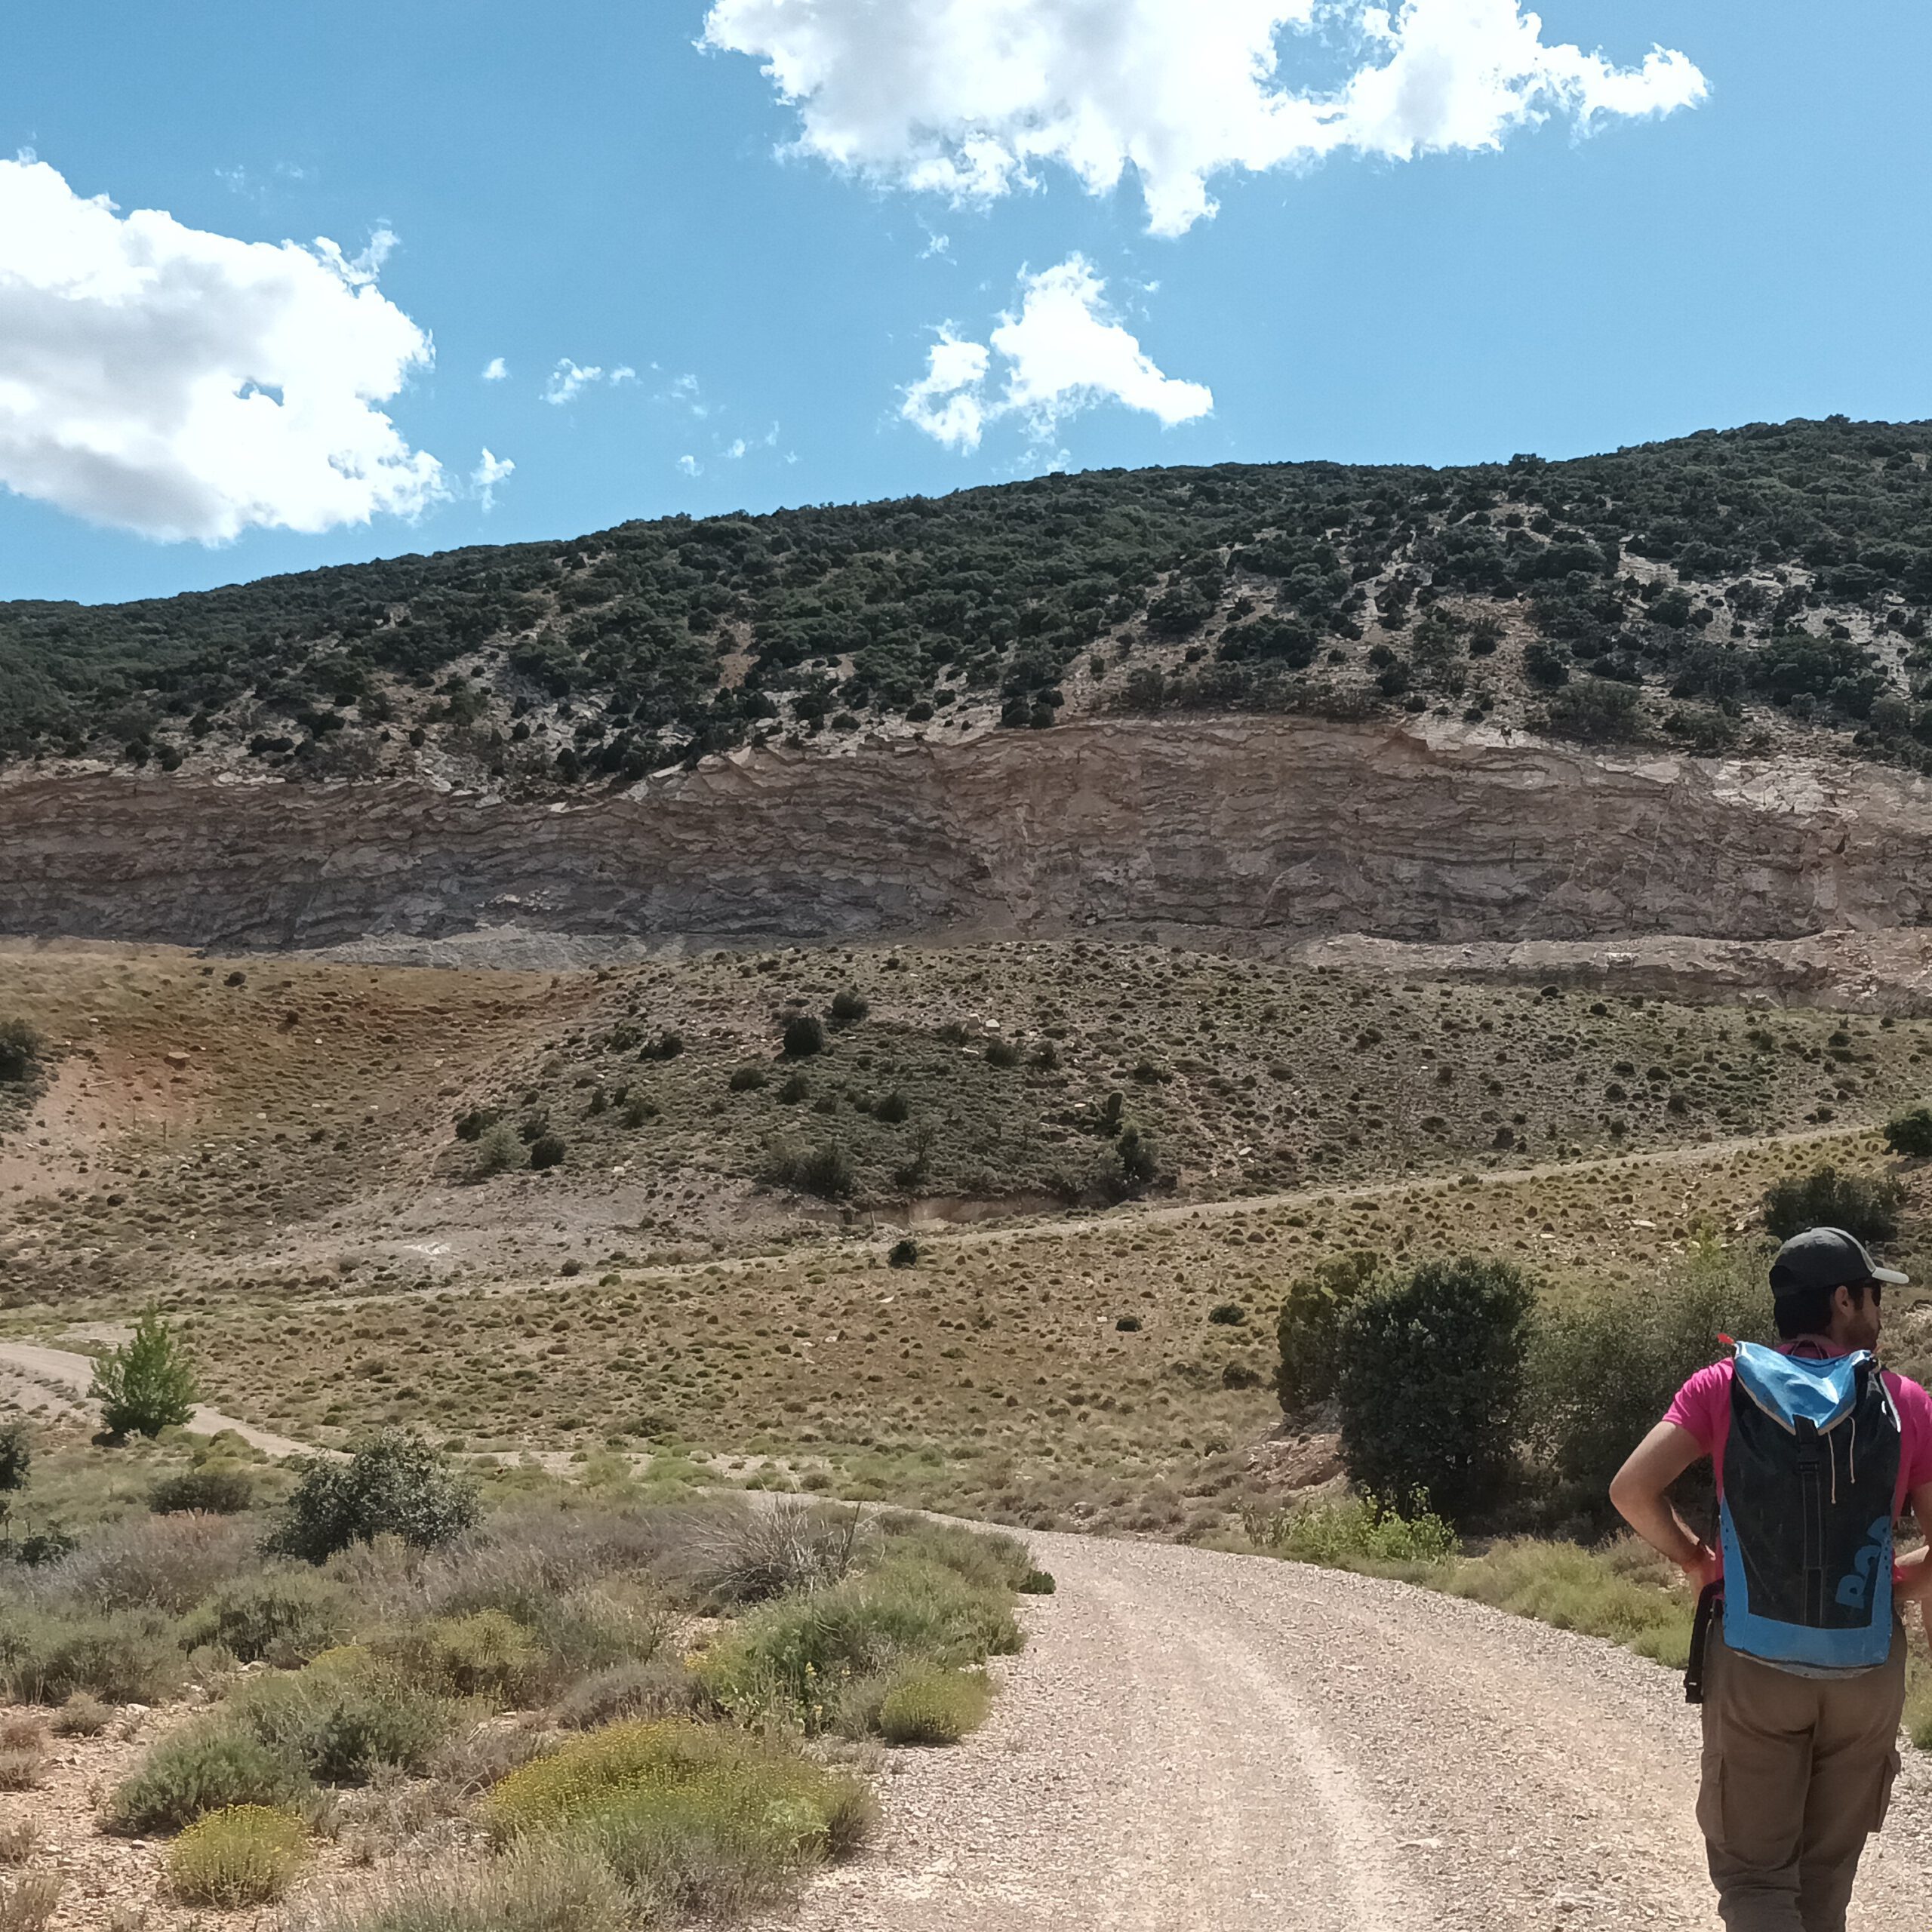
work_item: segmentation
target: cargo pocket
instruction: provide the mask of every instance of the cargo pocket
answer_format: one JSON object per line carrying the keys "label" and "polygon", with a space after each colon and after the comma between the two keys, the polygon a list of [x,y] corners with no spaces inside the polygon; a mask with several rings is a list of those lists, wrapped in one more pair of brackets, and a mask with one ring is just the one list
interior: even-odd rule
{"label": "cargo pocket", "polygon": [[1895,1749],[1890,1752],[1881,1772],[1877,1795],[1875,1814],[1871,1829],[1875,1832],[1881,1829],[1888,1815],[1896,1780],[1901,1769],[1901,1755]]}

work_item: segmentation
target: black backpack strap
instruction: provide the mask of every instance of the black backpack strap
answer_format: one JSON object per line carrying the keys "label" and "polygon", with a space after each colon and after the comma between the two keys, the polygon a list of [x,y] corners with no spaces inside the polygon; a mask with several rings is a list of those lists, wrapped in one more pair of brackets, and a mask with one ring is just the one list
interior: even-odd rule
{"label": "black backpack strap", "polygon": [[1721,1582],[1707,1585],[1700,1594],[1695,1614],[1690,1654],[1684,1680],[1685,1701],[1693,1706],[1700,1706],[1704,1703],[1706,1670],[1709,1643],[1713,1626],[1723,1604],[1723,1586]]}

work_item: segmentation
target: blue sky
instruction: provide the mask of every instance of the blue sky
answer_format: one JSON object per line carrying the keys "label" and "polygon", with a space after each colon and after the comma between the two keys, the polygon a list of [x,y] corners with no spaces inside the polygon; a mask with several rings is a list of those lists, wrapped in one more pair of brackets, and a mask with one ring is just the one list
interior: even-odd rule
{"label": "blue sky", "polygon": [[[917,168],[964,166],[943,125],[893,126],[906,75],[875,72],[861,0],[734,0],[727,27],[760,53],[700,49],[705,1],[197,0],[192,7],[0,1],[0,154],[29,153],[71,190],[233,243],[338,242],[361,269],[279,257],[298,330],[259,368],[241,251],[182,243],[207,287],[165,328],[120,312],[84,355],[53,271],[71,217],[103,248],[122,233],[35,175],[40,229],[0,200],[0,595],[105,599],[172,591],[384,554],[580,532],[635,517],[934,492],[1065,467],[1331,458],[1442,461],[1575,454],[1734,422],[1833,412],[1894,418],[1932,414],[1925,368],[1927,9],[1886,0],[1829,11],[1783,0],[1567,0],[1543,8],[1543,45],[1602,51],[1607,70],[1635,70],[1660,45],[1702,76],[1701,98],[1635,114],[1607,81],[1582,133],[1576,94],[1541,93],[1496,143],[1389,158],[1386,131],[1319,158],[1211,168],[1215,212],[1150,233],[1150,198],[1181,186],[1136,173],[1096,191],[1050,152],[977,199],[909,185]],[[229,430],[171,428],[168,356],[190,377],[244,371],[254,386],[251,436],[305,380],[304,355],[328,364],[328,408],[300,443],[229,456]],[[1153,104],[1132,91],[1103,102],[1123,140],[1208,143],[1229,120],[1209,70]],[[888,0],[930,101],[983,109],[955,41],[923,43],[964,0]],[[1278,85],[1327,95],[1388,57],[1387,43],[1287,30]],[[1257,0],[1109,0],[1131,54],[1163,63],[1160,34],[1195,7],[1252,20]],[[923,429],[903,408],[947,325],[972,381],[930,392]],[[1094,382],[1009,407],[1009,381],[1091,352]],[[1019,30],[1038,14],[1092,32],[1091,0],[973,0]],[[351,335],[390,374],[366,407],[339,390]],[[789,101],[764,72],[761,31],[820,91]],[[379,488],[340,490],[332,438],[382,465]],[[805,112],[870,171],[795,151]],[[1039,327],[1003,355],[992,332],[1032,289]],[[545,398],[563,361],[603,372],[560,405]],[[1514,0],[1423,0],[1471,20]],[[24,394],[33,422],[8,441],[8,395]],[[515,469],[483,493],[484,450]],[[1687,91],[1682,69],[1656,83],[1667,105]]]}

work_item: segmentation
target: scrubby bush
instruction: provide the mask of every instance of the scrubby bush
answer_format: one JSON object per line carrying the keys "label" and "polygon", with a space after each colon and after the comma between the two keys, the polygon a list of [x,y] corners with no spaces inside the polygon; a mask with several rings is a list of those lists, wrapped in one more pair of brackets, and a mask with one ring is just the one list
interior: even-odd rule
{"label": "scrubby bush", "polygon": [[1641,716],[1638,691],[1624,683],[1592,676],[1552,692],[1543,708],[1543,726],[1552,736],[1589,743],[1626,741],[1639,734]]}
{"label": "scrubby bush", "polygon": [[761,1172],[767,1181],[829,1200],[841,1198],[854,1192],[857,1183],[857,1168],[849,1152],[838,1141],[824,1141],[805,1147],[787,1139],[777,1139],[769,1146]]}
{"label": "scrubby bush", "polygon": [[568,1155],[568,1145],[561,1137],[554,1133],[547,1132],[539,1135],[531,1145],[529,1151],[529,1165],[534,1171],[548,1171],[564,1164]]}
{"label": "scrubby bush", "polygon": [[0,1880],[0,1932],[45,1932],[52,1924],[64,1890],[64,1879],[57,1872],[27,1872],[10,1881]]}
{"label": "scrubby bush", "polygon": [[808,1594],[844,1580],[869,1545],[864,1518],[857,1509],[836,1512],[793,1502],[780,1502],[770,1509],[726,1516],[700,1534],[700,1581],[709,1598],[721,1605],[741,1607],[795,1593]]}
{"label": "scrubby bush", "polygon": [[150,1308],[139,1318],[133,1338],[97,1361],[89,1395],[100,1404],[104,1429],[115,1438],[133,1433],[152,1438],[167,1428],[182,1426],[189,1421],[199,1396],[192,1371],[169,1327],[157,1311]]}
{"label": "scrubby bush", "polygon": [[231,1910],[278,1901],[285,1897],[309,1860],[307,1835],[301,1820],[288,1810],[246,1804],[208,1814],[189,1826],[169,1848],[167,1865],[168,1881],[176,1895],[186,1903]]}
{"label": "scrubby bush", "polygon": [[0,1718],[0,1792],[23,1792],[37,1788],[43,1780],[48,1758],[48,1742],[46,1730],[37,1719],[15,1716]]}
{"label": "scrubby bush", "polygon": [[36,1076],[45,1054],[45,1044],[37,1029],[22,1019],[0,1020],[0,1084],[23,1084]]}
{"label": "scrubby bush", "polygon": [[9,1604],[0,1618],[0,1700],[58,1705],[77,1692],[85,1692],[115,1704],[162,1703],[177,1690],[186,1676],[186,1661],[170,1620],[154,1612],[126,1611],[106,1614],[62,1613]]}
{"label": "scrubby bush", "polygon": [[0,1424],[0,1517],[4,1515],[8,1506],[5,1498],[25,1490],[29,1479],[32,1460],[32,1437],[26,1422],[16,1420]]}
{"label": "scrubby bush", "polygon": [[504,1172],[528,1167],[529,1153],[520,1137],[508,1122],[499,1121],[483,1131],[477,1144],[477,1152],[470,1171],[478,1180],[487,1179]]}
{"label": "scrubby bush", "polygon": [[1538,1460],[1556,1481],[1558,1506],[1598,1533],[1614,1526],[1607,1493],[1611,1480],[1635,1445],[1663,1417],[1678,1390],[1690,1375],[1720,1358],[1721,1334],[1749,1340],[1765,1335],[1770,1302],[1757,1264],[1706,1242],[1698,1244],[1685,1264],[1657,1284],[1639,1291],[1598,1294],[1571,1307],[1537,1311],[1529,1358],[1526,1434]]}
{"label": "scrubby bush", "polygon": [[1932,1109],[1920,1105],[1896,1116],[1887,1123],[1884,1131],[1887,1149],[1895,1155],[1914,1158],[1932,1158]]}
{"label": "scrubby bush", "polygon": [[1275,1385],[1284,1414],[1302,1414],[1334,1397],[1338,1371],[1340,1331],[1346,1315],[1374,1281],[1382,1267],[1381,1256],[1366,1250],[1330,1258],[1289,1282],[1276,1327],[1279,1357]]}
{"label": "scrubby bush", "polygon": [[869,1003],[854,989],[841,989],[835,996],[829,1008],[830,1016],[834,1023],[842,1026],[856,1023],[866,1017],[870,1010]]}
{"label": "scrubby bush", "polygon": [[556,1722],[571,1729],[591,1730],[614,1723],[697,1715],[709,1702],[696,1676],[681,1659],[654,1657],[648,1660],[614,1666],[577,1681],[557,1703],[553,1712]]}
{"label": "scrubby bush", "polygon": [[1903,1184],[1894,1178],[1844,1173],[1828,1163],[1801,1177],[1787,1177],[1773,1184],[1764,1195],[1764,1217],[1767,1232],[1781,1241],[1813,1226],[1829,1226],[1847,1231],[1863,1241],[1883,1244],[1898,1233],[1898,1211],[1905,1197]]}
{"label": "scrubby bush", "polygon": [[544,1661],[543,1648],[530,1632],[503,1611],[488,1608],[460,1616],[429,1618],[387,1634],[373,1646],[376,1654],[411,1682],[454,1697],[483,1697],[512,1703],[535,1687]]}
{"label": "scrubby bush", "polygon": [[253,1506],[254,1478],[248,1470],[238,1467],[211,1465],[184,1471],[158,1480],[149,1490],[149,1510],[161,1515],[189,1513],[228,1515],[245,1512]]}
{"label": "scrubby bush", "polygon": [[91,1535],[85,1544],[50,1568],[48,1595],[104,1611],[155,1609],[175,1616],[188,1611],[259,1561],[256,1541],[248,1525],[217,1517],[143,1517],[128,1518]]}
{"label": "scrubby bush", "polygon": [[165,1737],[154,1746],[136,1772],[116,1789],[109,1803],[105,1819],[109,1829],[140,1835],[177,1832],[209,1813],[248,1804],[288,1808],[300,1804],[311,1791],[310,1782],[288,1758],[251,1734],[220,1719],[203,1721]]}
{"label": "scrubby bush", "polygon": [[380,1432],[344,1463],[312,1461],[288,1500],[282,1520],[268,1541],[268,1549],[315,1564],[357,1543],[391,1534],[414,1548],[432,1549],[448,1543],[475,1525],[481,1509],[475,1484],[456,1474],[440,1451],[408,1431],[391,1428]]}
{"label": "scrubby bush", "polygon": [[1337,1388],[1343,1447],[1352,1478],[1364,1490],[1388,1498],[1420,1496],[1453,1522],[1497,1500],[1512,1456],[1521,1408],[1533,1295],[1520,1272],[1507,1262],[1465,1257],[1431,1263],[1370,1293],[1351,1308],[1341,1327]]}
{"label": "scrubby bush", "polygon": [[263,1661],[282,1669],[299,1666],[345,1638],[352,1626],[348,1596],[340,1586],[311,1571],[275,1565],[259,1574],[239,1578],[219,1591],[190,1619],[194,1641],[220,1644],[243,1663]]}
{"label": "scrubby bush", "polygon": [[826,1858],[850,1855],[872,1832],[875,1805],[866,1786],[808,1761],[785,1747],[725,1727],[671,1724],[619,1727],[591,1734],[506,1778],[484,1802],[484,1818],[500,1842],[550,1841],[595,1852],[633,1897],[672,1915],[723,1918],[778,1903],[801,1875]]}
{"label": "scrubby bush", "polygon": [[785,1023],[783,1037],[783,1051],[787,1057],[796,1059],[815,1056],[823,1052],[826,1044],[823,1024],[816,1015],[804,1014],[795,1016]]}
{"label": "scrubby bush", "polygon": [[1405,1511],[1370,1494],[1333,1502],[1266,1512],[1251,1510],[1244,1513],[1244,1525],[1250,1540],[1261,1548],[1292,1560],[1337,1567],[1384,1565],[1407,1567],[1443,1564],[1455,1554],[1458,1543],[1450,1524],[1421,1504]]}
{"label": "scrubby bush", "polygon": [[229,1699],[224,1721],[245,1731],[309,1779],[331,1786],[361,1785],[385,1768],[420,1774],[433,1752],[454,1728],[457,1714],[450,1702],[420,1687],[370,1656],[351,1651],[322,1660],[297,1673],[265,1675],[245,1685]]}
{"label": "scrubby bush", "polygon": [[70,1695],[54,1712],[51,1723],[54,1734],[64,1737],[93,1737],[105,1731],[113,1718],[114,1708],[86,1692],[77,1692]]}
{"label": "scrubby bush", "polygon": [[1225,1326],[1239,1326],[1245,1324],[1247,1311],[1242,1304],[1229,1302],[1218,1304],[1210,1311],[1208,1318],[1211,1324]]}
{"label": "scrubby bush", "polygon": [[883,1692],[876,1718],[877,1732],[889,1743],[902,1745],[951,1745],[983,1724],[991,1706],[991,1689],[983,1672],[945,1669],[918,1663],[896,1672]]}
{"label": "scrubby bush", "polygon": [[920,1245],[915,1238],[907,1235],[897,1241],[889,1251],[888,1257],[889,1265],[897,1269],[908,1269],[917,1266],[921,1257]]}
{"label": "scrubby bush", "polygon": [[961,1668],[1018,1650],[1021,1640],[1004,1582],[976,1581],[928,1555],[909,1553],[888,1558],[877,1569],[808,1596],[775,1601],[745,1617],[696,1666],[701,1681],[721,1705],[749,1721],[776,1718],[814,1733],[829,1728],[838,1719],[839,1697],[853,1684],[915,1660]]}
{"label": "scrubby bush", "polygon": [[734,1069],[728,1081],[729,1090],[735,1094],[762,1090],[768,1083],[768,1077],[764,1068],[754,1065],[746,1065]]}

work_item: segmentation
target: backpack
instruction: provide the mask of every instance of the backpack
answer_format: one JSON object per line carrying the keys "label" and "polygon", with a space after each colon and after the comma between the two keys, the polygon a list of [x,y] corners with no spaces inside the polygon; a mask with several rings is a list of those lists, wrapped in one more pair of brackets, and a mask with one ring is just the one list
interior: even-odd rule
{"label": "backpack", "polygon": [[1727,1647],[1769,1663],[1817,1675],[1854,1674],[1885,1663],[1893,1642],[1894,1506],[1903,1450],[1900,1420],[1873,1357],[1867,1352],[1825,1360],[1805,1359],[1747,1343],[1737,1347],[1723,1475],[1724,1631]]}

